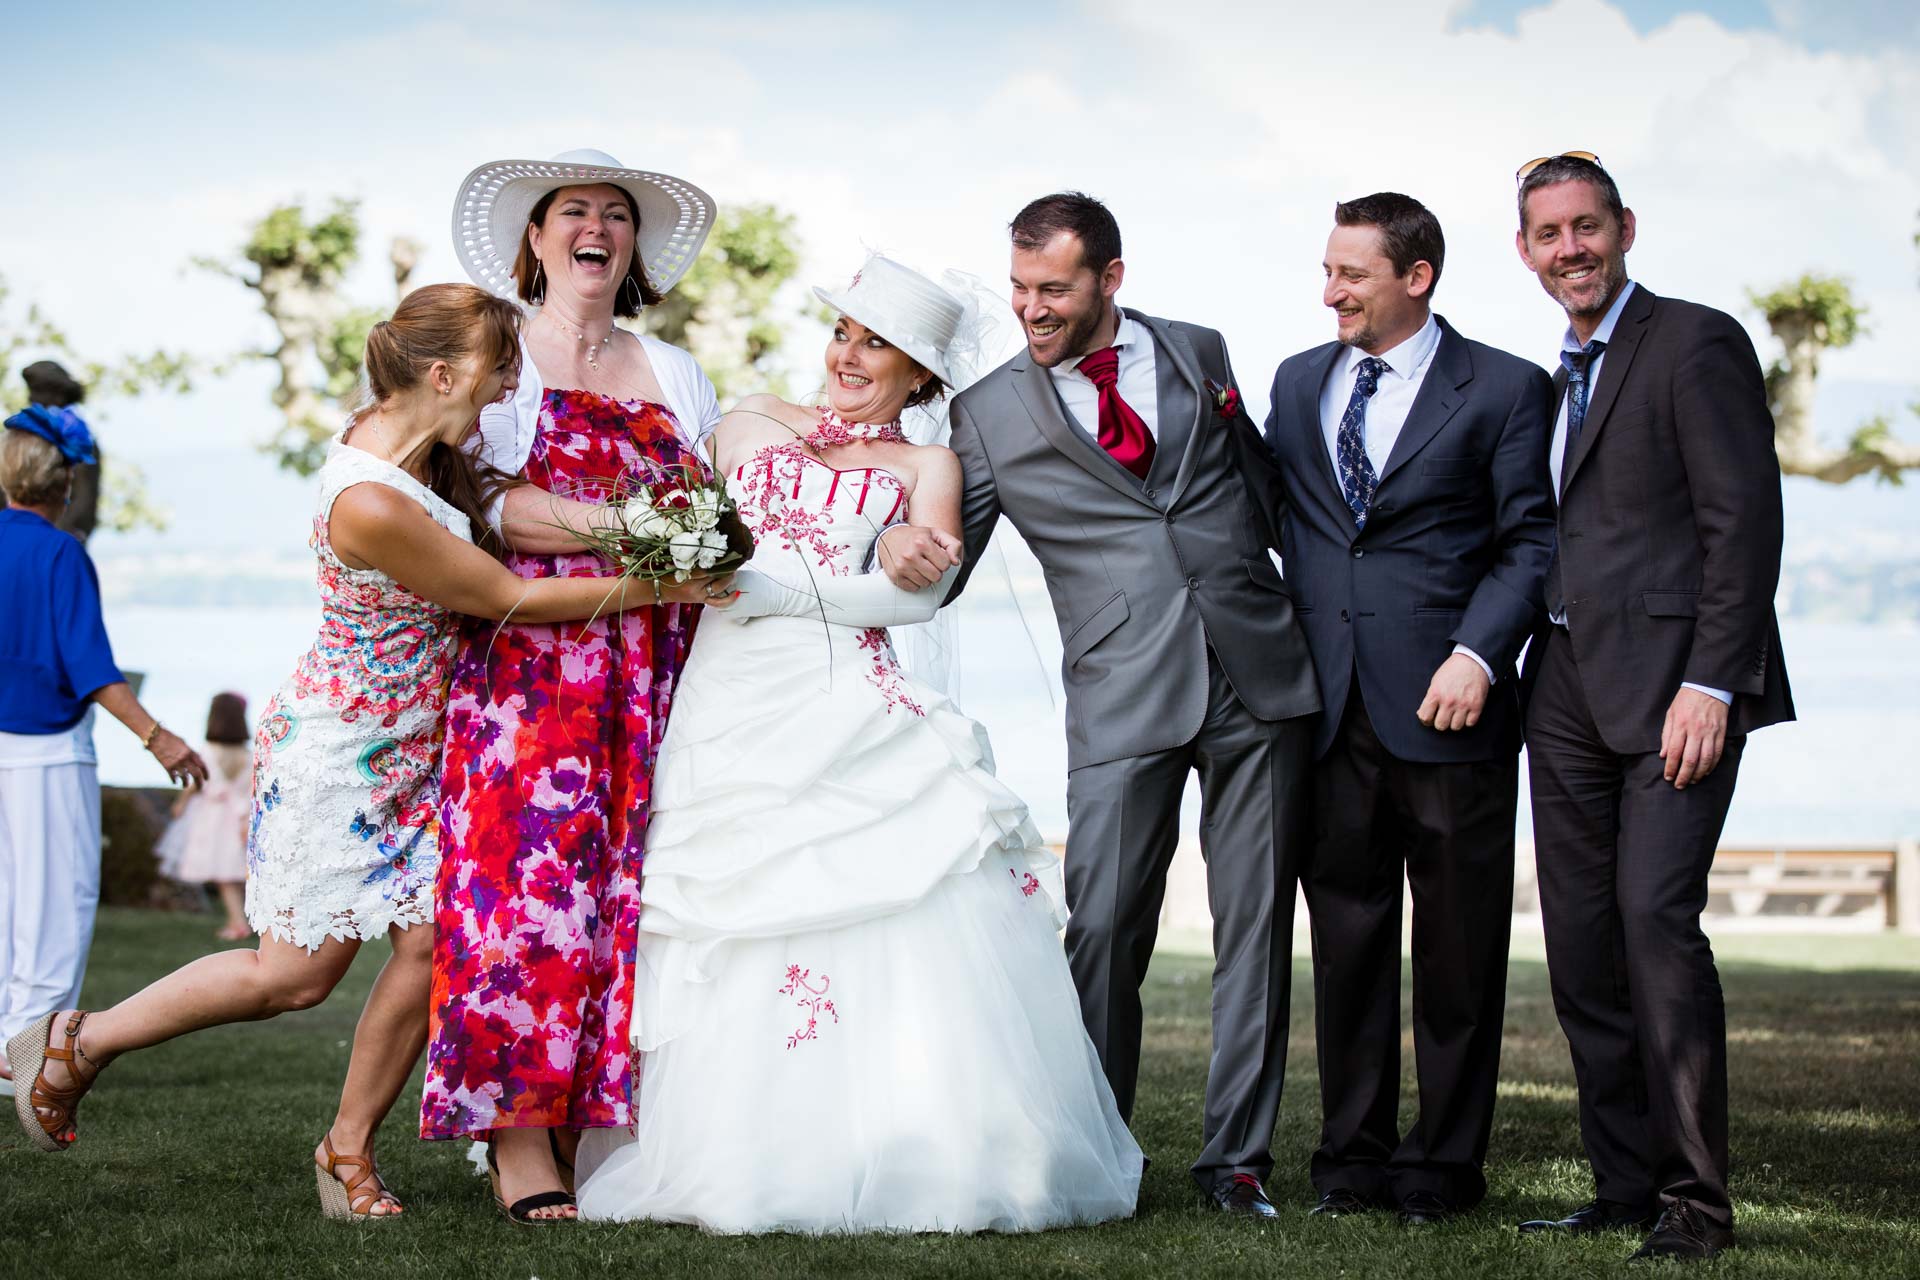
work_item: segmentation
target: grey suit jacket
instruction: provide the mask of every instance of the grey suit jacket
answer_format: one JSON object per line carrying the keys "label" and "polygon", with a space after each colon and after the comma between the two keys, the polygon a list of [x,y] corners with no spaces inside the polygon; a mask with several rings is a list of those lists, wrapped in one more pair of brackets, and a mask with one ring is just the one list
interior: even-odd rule
{"label": "grey suit jacket", "polygon": [[1257,719],[1276,720],[1311,714],[1320,707],[1313,668],[1286,584],[1266,552],[1275,545],[1272,499],[1278,470],[1243,409],[1221,413],[1206,387],[1235,388],[1222,337],[1212,330],[1129,311],[1125,313],[1148,328],[1156,347],[1158,451],[1145,483],[1122,468],[1069,418],[1048,372],[1023,352],[954,399],[951,444],[966,472],[962,514],[968,559],[948,599],[956,598],[1002,513],[1033,549],[1044,570],[1063,641],[1070,769],[1177,747],[1197,735],[1207,710],[1210,649],[1242,703]]}

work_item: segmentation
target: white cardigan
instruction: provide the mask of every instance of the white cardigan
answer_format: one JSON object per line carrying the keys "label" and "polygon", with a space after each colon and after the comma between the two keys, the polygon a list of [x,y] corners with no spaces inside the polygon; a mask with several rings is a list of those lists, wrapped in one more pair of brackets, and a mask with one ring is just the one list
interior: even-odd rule
{"label": "white cardigan", "polygon": [[[467,445],[477,459],[513,476],[524,471],[538,427],[546,386],[523,339],[521,346],[522,361],[517,392],[511,400],[485,407],[479,415],[479,428]],[[697,455],[720,418],[715,390],[695,359],[684,350],[647,335],[638,335],[685,445]],[[488,510],[489,522],[499,527],[502,499],[496,498]]]}

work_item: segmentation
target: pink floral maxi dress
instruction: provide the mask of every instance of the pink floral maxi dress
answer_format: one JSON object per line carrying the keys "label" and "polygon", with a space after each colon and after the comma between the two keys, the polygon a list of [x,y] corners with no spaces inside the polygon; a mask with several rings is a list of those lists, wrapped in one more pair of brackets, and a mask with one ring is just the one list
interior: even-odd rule
{"label": "pink floral maxi dress", "polygon": [[[497,1127],[621,1127],[631,1122],[633,972],[651,775],[678,675],[688,655],[697,609],[673,605],[639,608],[586,623],[474,625],[466,629],[454,668],[445,758],[430,1049],[420,1132],[428,1140],[482,1135]],[[603,501],[620,485],[661,484],[663,469],[700,466],[663,405],[549,389],[526,467],[527,479],[552,492],[585,501]],[[608,567],[594,554],[511,555],[508,564],[524,578],[606,575]]]}

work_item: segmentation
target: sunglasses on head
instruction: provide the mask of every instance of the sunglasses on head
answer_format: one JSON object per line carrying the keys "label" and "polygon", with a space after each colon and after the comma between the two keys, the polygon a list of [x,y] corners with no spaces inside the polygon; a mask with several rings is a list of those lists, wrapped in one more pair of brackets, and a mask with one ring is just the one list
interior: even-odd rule
{"label": "sunglasses on head", "polygon": [[1582,150],[1572,150],[1548,156],[1542,156],[1531,160],[1520,166],[1515,175],[1516,182],[1524,180],[1531,172],[1553,160],[1564,158],[1570,158],[1589,162],[1598,167],[1604,168],[1598,156],[1594,153]]}

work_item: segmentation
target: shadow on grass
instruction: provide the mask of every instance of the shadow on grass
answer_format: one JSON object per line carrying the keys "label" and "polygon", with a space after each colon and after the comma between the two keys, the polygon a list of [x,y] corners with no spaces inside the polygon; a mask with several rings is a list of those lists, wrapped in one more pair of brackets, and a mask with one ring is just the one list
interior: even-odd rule
{"label": "shadow on grass", "polygon": [[[411,1205],[406,1220],[354,1228],[320,1221],[307,1162],[336,1102],[354,1022],[383,948],[372,948],[328,1005],[263,1026],[223,1028],[160,1047],[115,1067],[82,1112],[83,1146],[61,1157],[36,1156],[16,1132],[0,1138],[0,1276],[388,1277],[831,1276],[1481,1276],[1537,1280],[1543,1274],[1610,1274],[1636,1241],[1626,1235],[1584,1241],[1521,1239],[1511,1228],[1518,1218],[1575,1207],[1591,1194],[1575,1125],[1572,1074],[1538,961],[1513,962],[1501,1086],[1483,1210],[1415,1237],[1385,1215],[1331,1223],[1309,1218],[1308,1160],[1319,1126],[1309,966],[1296,963],[1288,1074],[1270,1188],[1283,1217],[1264,1231],[1202,1209],[1185,1169],[1197,1152],[1208,1046],[1209,960],[1160,955],[1145,993],[1149,1019],[1135,1131],[1153,1160],[1134,1221],[1023,1237],[710,1238],[690,1229],[637,1225],[528,1230],[502,1221],[456,1145],[413,1140],[418,1088],[410,1089],[382,1134],[381,1167]],[[1910,970],[1816,972],[1745,961],[1724,965],[1730,1026],[1735,1197],[1743,1246],[1713,1269],[1717,1275],[1785,1276],[1821,1271],[1889,1277],[1920,1273],[1920,977]],[[211,945],[206,920],[110,910],[102,918],[86,1000],[110,1002]],[[1411,1098],[1411,1044],[1402,1053]]]}

